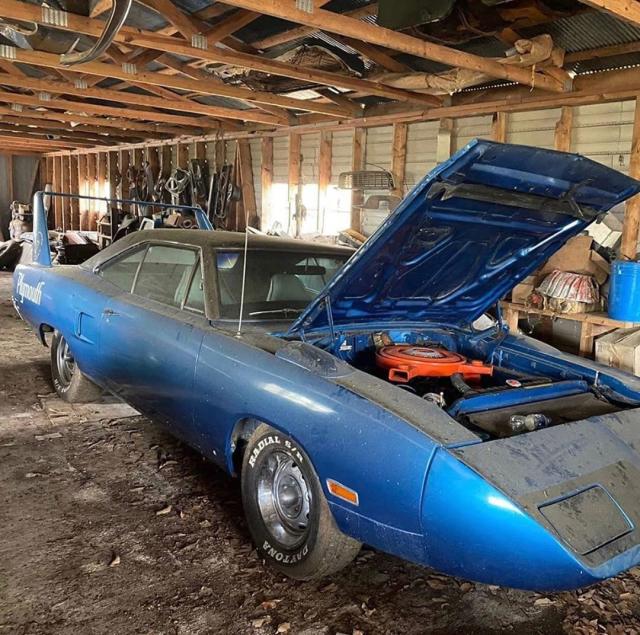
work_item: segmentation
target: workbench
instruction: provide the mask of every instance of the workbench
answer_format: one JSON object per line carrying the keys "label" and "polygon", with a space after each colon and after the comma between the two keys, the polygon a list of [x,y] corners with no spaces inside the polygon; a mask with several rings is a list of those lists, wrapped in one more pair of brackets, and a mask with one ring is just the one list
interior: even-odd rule
{"label": "workbench", "polygon": [[547,309],[542,309],[504,301],[501,304],[504,320],[512,332],[517,332],[518,320],[526,316],[532,315],[553,320],[560,319],[580,322],[580,331],[579,354],[584,357],[589,357],[593,355],[594,343],[595,338],[617,329],[640,327],[640,323],[614,320],[603,312],[575,313],[560,313]]}

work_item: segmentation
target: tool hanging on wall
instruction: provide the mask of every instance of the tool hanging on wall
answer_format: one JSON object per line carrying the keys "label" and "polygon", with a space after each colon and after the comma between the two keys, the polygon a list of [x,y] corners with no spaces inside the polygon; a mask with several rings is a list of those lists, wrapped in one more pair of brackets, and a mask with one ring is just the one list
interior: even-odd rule
{"label": "tool hanging on wall", "polygon": [[217,229],[236,229],[228,227],[227,223],[231,204],[239,200],[241,196],[241,192],[234,182],[234,166],[230,164],[226,164],[221,167],[219,171],[212,173],[210,180],[209,195],[207,207],[208,217]]}

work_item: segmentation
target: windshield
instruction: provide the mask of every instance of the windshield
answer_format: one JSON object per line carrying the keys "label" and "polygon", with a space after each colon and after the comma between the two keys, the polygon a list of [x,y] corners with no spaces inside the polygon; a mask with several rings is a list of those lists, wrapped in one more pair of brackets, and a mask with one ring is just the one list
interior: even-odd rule
{"label": "windshield", "polygon": [[[297,251],[249,250],[247,261],[243,318],[251,320],[284,319],[293,319],[303,311],[347,260],[348,254],[318,254],[310,255]],[[244,256],[242,251],[232,250],[221,250],[216,253],[219,304],[221,318],[239,318]]]}

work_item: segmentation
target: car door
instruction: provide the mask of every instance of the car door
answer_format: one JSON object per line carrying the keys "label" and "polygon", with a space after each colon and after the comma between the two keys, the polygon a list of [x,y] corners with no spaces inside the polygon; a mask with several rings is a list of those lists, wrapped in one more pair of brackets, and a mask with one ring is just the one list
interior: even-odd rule
{"label": "car door", "polygon": [[[150,242],[145,249],[136,271],[130,292],[123,292],[111,297],[102,312],[99,343],[102,371],[106,385],[113,392],[145,414],[167,425],[174,434],[189,441],[192,434],[194,374],[196,363],[207,322],[204,316],[202,293],[202,268],[199,248]],[[106,267],[100,273],[105,278],[117,279],[121,274]],[[127,262],[122,261],[114,265],[120,269],[130,269]]]}

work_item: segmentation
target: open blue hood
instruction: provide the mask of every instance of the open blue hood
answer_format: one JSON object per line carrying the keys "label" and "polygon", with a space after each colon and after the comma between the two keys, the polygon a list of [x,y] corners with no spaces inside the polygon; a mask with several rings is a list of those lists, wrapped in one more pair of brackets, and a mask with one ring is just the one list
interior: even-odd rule
{"label": "open blue hood", "polygon": [[290,329],[295,332],[345,326],[359,327],[375,323],[423,322],[456,325],[468,325],[504,296],[520,281],[535,270],[570,238],[583,230],[600,215],[640,191],[640,182],[582,156],[538,148],[475,140],[425,177],[309,306]]}

